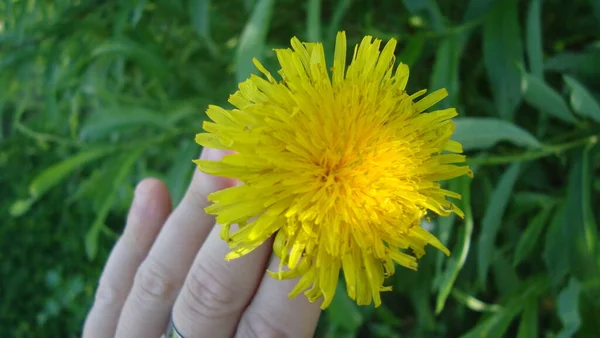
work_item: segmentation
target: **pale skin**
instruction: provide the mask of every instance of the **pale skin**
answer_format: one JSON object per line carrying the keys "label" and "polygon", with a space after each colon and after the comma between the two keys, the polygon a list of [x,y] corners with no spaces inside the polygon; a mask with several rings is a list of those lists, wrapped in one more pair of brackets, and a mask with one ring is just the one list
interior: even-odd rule
{"label": "pale skin", "polygon": [[[291,301],[287,296],[298,280],[277,281],[266,274],[266,269],[277,270],[278,262],[276,257],[271,259],[271,242],[266,243],[248,255],[226,262],[223,257],[231,250],[219,237],[220,227],[215,225],[215,219],[203,211],[208,204],[207,194],[237,184],[234,180],[210,176],[196,171],[182,202],[172,211],[169,193],[165,185],[157,179],[145,179],[138,184],[123,233],[113,248],[100,279],[94,303],[86,319],[83,338],[124,337],[162,337],[172,315],[176,327],[185,338],[204,337],[313,337],[320,313],[320,302],[310,303],[302,293]],[[201,155],[203,159],[218,160],[225,154],[221,151],[205,149]]]}

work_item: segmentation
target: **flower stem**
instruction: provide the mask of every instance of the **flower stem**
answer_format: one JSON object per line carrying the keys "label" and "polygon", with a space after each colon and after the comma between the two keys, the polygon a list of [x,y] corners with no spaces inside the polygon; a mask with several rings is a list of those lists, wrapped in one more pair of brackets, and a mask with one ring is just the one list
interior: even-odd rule
{"label": "flower stem", "polygon": [[552,155],[557,155],[573,148],[576,148],[581,146],[598,142],[598,136],[594,135],[561,144],[543,146],[541,149],[532,151],[527,151],[520,154],[500,156],[495,156],[485,157],[483,156],[471,159],[467,161],[469,165],[477,164],[484,165],[496,165],[517,162],[534,160]]}

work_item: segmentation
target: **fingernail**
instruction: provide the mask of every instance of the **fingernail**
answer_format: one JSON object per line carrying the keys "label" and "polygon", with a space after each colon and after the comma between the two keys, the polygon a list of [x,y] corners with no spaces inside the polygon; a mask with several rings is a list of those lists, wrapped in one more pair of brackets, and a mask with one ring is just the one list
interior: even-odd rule
{"label": "fingernail", "polygon": [[154,188],[153,182],[147,181],[142,181],[136,188],[134,198],[134,203],[138,206],[143,208],[143,207],[147,206],[150,201],[152,195],[151,193]]}

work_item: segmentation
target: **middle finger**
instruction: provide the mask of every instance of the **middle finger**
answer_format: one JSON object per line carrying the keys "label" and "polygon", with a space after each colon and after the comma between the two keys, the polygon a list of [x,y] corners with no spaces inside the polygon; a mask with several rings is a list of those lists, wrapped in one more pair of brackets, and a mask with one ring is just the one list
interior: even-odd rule
{"label": "middle finger", "polygon": [[220,238],[218,226],[212,231],[196,257],[173,309],[173,321],[179,332],[185,337],[231,337],[235,332],[239,318],[256,291],[266,268],[268,258],[272,249],[272,244],[268,241],[247,255],[227,262],[224,258],[230,250],[228,244]]}

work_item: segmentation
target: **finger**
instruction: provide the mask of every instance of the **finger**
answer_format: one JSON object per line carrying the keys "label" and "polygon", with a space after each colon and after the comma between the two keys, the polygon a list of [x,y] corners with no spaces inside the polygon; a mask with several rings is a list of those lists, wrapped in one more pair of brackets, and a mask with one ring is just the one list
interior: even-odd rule
{"label": "finger", "polygon": [[[158,337],[166,328],[175,299],[194,259],[201,246],[214,224],[214,217],[208,215],[203,211],[207,204],[207,195],[211,192],[233,185],[234,180],[209,176],[197,170],[185,195],[180,204],[171,215],[164,226],[148,255],[137,271],[132,289],[125,303],[119,322],[116,337]],[[202,155],[203,159],[218,160],[225,152],[205,148]]]}
{"label": "finger", "polygon": [[173,321],[179,332],[185,337],[232,337],[235,332],[241,314],[252,298],[264,273],[269,256],[272,250],[272,245],[269,241],[245,256],[229,261],[224,260],[225,256],[230,250],[228,244],[219,237],[219,228],[214,228],[205,242],[195,260],[173,308]]}
{"label": "finger", "polygon": [[171,202],[169,192],[163,183],[156,179],[149,178],[140,182],[136,188],[133,202],[129,212],[123,236],[119,239],[112,251],[100,279],[94,303],[85,323],[83,337],[113,337],[123,305],[132,285],[135,272],[142,261],[146,256],[150,248],[171,210]]}
{"label": "finger", "polygon": [[[310,303],[305,296],[301,294],[290,300],[288,295],[297,283],[298,279],[286,280],[276,280],[265,274],[257,292],[255,296],[241,317],[235,337],[313,337],[320,314],[320,301]],[[278,257],[273,257],[268,269],[276,272],[279,268],[279,261]]]}

